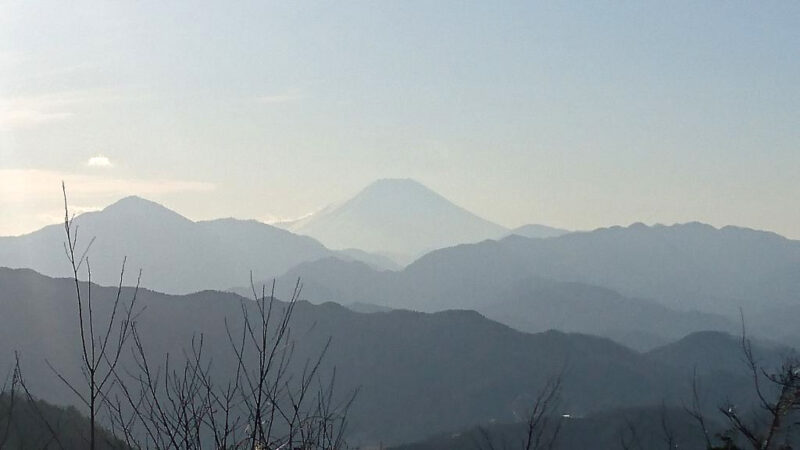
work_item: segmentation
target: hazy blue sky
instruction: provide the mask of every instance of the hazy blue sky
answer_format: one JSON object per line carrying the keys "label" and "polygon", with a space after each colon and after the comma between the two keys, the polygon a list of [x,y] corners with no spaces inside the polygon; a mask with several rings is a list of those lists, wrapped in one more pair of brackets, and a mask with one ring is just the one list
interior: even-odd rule
{"label": "hazy blue sky", "polygon": [[0,235],[22,233],[58,219],[60,179],[66,179],[77,209],[97,209],[126,194],[138,194],[159,201],[192,218],[231,216],[269,220],[299,216],[349,196],[378,177],[412,177],[476,213],[509,227],[531,222],[581,229],[636,221],[669,223],[695,220],[768,229],[800,239],[800,2],[446,2],[442,1],[288,2],[5,2],[0,4]]}

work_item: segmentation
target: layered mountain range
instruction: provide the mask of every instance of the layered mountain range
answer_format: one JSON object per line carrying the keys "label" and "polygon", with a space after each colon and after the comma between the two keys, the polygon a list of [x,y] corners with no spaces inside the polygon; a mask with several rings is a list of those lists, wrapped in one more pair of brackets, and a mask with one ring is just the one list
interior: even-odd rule
{"label": "layered mountain range", "polygon": [[[278,298],[287,298],[299,279],[303,290],[292,321],[295,363],[289,369],[299,371],[331,343],[320,370],[327,376],[335,372],[340,399],[360,391],[350,415],[348,437],[355,445],[420,441],[419,448],[458,448],[463,443],[452,434],[487,424],[502,435],[505,423],[512,423],[554,374],[565,376],[560,412],[581,419],[573,423],[576,446],[600,423],[624,419],[625,411],[645,411],[649,418],[657,405],[679,406],[688,399],[690,376],[697,375],[712,408],[725,401],[752,404],[752,384],[740,357],[741,316],[749,333],[762,340],[756,347],[765,364],[777,364],[790,346],[800,344],[795,318],[800,317],[800,242],[767,232],[734,227],[717,228],[699,223],[647,226],[642,224],[576,232],[534,224],[511,230],[478,217],[411,180],[384,180],[374,183],[352,199],[299,222],[277,226],[237,219],[194,221],[151,201],[128,196],[102,210],[75,217],[80,251],[88,248],[96,315],[108,314],[116,292],[117,285],[122,261],[127,258],[124,286],[133,285],[142,269],[137,326],[144,347],[159,361],[170,355],[176,363],[195,337],[203,336],[215,379],[223,379],[236,362],[227,333],[242,332],[242,311],[255,313],[248,283],[275,285]],[[51,366],[70,379],[82,378],[73,282],[63,250],[63,223],[20,236],[0,238],[0,356],[0,373],[6,373],[14,351],[20,351],[31,388],[43,399],[60,405],[77,405],[74,395],[55,379]],[[126,352],[122,363],[130,368],[136,364]]]}
{"label": "layered mountain range", "polygon": [[[641,354],[603,338],[555,331],[531,334],[519,332],[468,310],[427,313],[404,311],[357,313],[333,303],[317,305],[299,302],[292,318],[293,362],[288,370],[299,370],[329,345],[321,370],[326,377],[336,370],[336,391],[341,398],[360,390],[349,414],[349,434],[352,443],[398,443],[419,440],[431,435],[485,423],[514,421],[551,377],[562,374],[564,386],[559,410],[579,417],[610,409],[641,405],[678,404],[687,398],[688,381],[697,360],[706,362],[699,374],[711,406],[728,398],[744,403],[751,400],[749,376],[740,362],[737,338],[717,332],[691,336],[687,344],[679,343]],[[39,397],[57,404],[79,404],[75,395],[57,379],[51,367],[68,380],[81,380],[80,345],[72,280],[49,278],[27,269],[0,269],[0,356],[0,370],[7,370],[13,351],[19,351],[29,387]],[[157,365],[169,354],[172,367],[180,367],[182,357],[190,348],[193,338],[203,337],[204,353],[211,363],[213,379],[223,380],[237,364],[226,333],[241,333],[243,308],[254,315],[256,302],[230,293],[207,291],[177,297],[143,289],[138,296],[137,330],[152,363]],[[116,288],[92,287],[96,318],[107,318],[116,295]],[[759,355],[776,361],[781,349],[758,346]],[[121,365],[136,369],[130,354],[125,352]],[[122,292],[123,299],[133,295],[130,287]]]}
{"label": "layered mountain range", "polygon": [[[327,230],[320,237],[342,225],[341,232],[358,239],[369,237],[375,245],[327,238],[345,249],[332,250],[315,239],[252,220],[222,219],[196,222],[151,201],[128,196],[101,211],[83,214],[75,219],[82,248],[88,247],[93,280],[105,286],[118,283],[121,260],[126,257],[129,270],[143,269],[142,286],[168,293],[186,293],[207,289],[230,289],[247,294],[250,272],[258,282],[280,278],[279,286],[293,286],[298,277],[304,284],[303,297],[317,303],[328,301],[382,308],[400,308],[431,312],[452,309],[473,309],[522,331],[539,332],[550,328],[602,335],[639,349],[647,349],[700,330],[738,331],[740,307],[756,332],[788,343],[800,340],[792,317],[800,308],[800,242],[766,232],[734,227],[717,228],[699,223],[665,226],[630,225],[577,233],[533,224],[510,231],[470,214],[412,180],[380,180],[340,206],[291,226],[299,231]],[[63,225],[53,225],[20,237],[0,237],[0,266],[33,269],[50,276],[69,276],[69,266],[62,254],[64,235]],[[457,244],[426,253],[403,269],[384,254],[403,243],[413,250]],[[351,247],[358,244],[376,252]]]}

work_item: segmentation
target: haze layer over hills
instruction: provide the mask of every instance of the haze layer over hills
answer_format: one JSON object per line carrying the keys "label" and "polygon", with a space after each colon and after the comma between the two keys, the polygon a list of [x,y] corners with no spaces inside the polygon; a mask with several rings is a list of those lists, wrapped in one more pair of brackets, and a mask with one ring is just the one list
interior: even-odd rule
{"label": "haze layer over hills", "polygon": [[299,221],[283,225],[292,231],[314,237],[329,247],[334,249],[357,248],[371,252],[388,254],[407,262],[428,251],[458,244],[498,238],[508,233],[507,229],[480,217],[456,205],[430,189],[411,179],[383,179],[370,184],[354,197],[340,205],[332,206]]}
{"label": "haze layer over hills", "polygon": [[527,224],[511,230],[509,234],[522,236],[532,238],[546,238],[562,236],[571,232],[568,230],[537,224]]}

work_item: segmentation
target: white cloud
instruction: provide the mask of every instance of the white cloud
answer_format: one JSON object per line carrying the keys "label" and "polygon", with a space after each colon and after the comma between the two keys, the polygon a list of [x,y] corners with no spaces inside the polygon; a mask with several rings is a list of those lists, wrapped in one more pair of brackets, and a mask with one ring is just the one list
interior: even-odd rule
{"label": "white cloud", "polygon": [[20,128],[31,127],[51,122],[64,120],[73,116],[72,112],[51,112],[35,110],[29,110],[19,109],[17,110],[10,110],[0,111],[0,128]]}
{"label": "white cloud", "polygon": [[110,160],[110,159],[105,156],[101,155],[90,157],[86,164],[91,167],[112,167],[113,165]]}
{"label": "white cloud", "polygon": [[0,100],[0,128],[8,129],[33,127],[52,122],[68,119],[73,116],[72,106],[82,100],[76,93],[60,93],[34,96],[4,98]]}

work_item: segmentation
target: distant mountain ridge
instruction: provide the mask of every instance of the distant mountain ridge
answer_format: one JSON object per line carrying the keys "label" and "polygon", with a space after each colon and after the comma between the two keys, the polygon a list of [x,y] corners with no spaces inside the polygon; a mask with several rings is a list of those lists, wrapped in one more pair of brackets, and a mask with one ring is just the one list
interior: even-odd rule
{"label": "distant mountain ridge", "polygon": [[[500,240],[460,245],[435,251],[425,255],[401,271],[377,273],[363,264],[345,263],[327,259],[302,264],[287,273],[286,280],[301,277],[306,285],[305,297],[315,301],[357,302],[429,311],[457,308],[473,308],[513,326],[530,331],[570,324],[567,329],[619,337],[618,332],[627,330],[637,340],[643,331],[673,330],[685,333],[709,328],[725,331],[738,321],[739,307],[754,320],[759,332],[765,331],[775,338],[797,336],[796,327],[778,311],[790,311],[800,300],[800,241],[793,241],[772,233],[733,227],[716,228],[698,223],[649,227],[641,224],[573,233],[546,239],[534,239],[513,235]],[[566,285],[544,296],[531,280],[548,280],[555,283],[576,283],[593,288],[583,293]],[[622,329],[602,329],[604,321],[593,323],[590,311],[594,310],[618,326],[625,317],[628,324]],[[583,305],[571,314],[564,304]],[[661,338],[675,338],[681,335],[670,334]],[[768,318],[763,311],[776,311]]]}
{"label": "distant mountain ridge", "polygon": [[717,312],[725,306],[735,315],[740,307],[756,301],[760,304],[800,304],[800,280],[795,275],[800,272],[800,241],[791,240],[774,233],[730,226],[717,228],[701,223],[694,222],[685,224],[648,226],[638,223],[625,227],[603,228],[588,232],[576,232],[549,239],[531,239],[513,235],[499,241],[458,246],[429,253],[406,269],[419,274],[442,270],[446,265],[449,271],[467,271],[477,276],[483,271],[483,276],[508,277],[512,273],[530,274],[562,281],[573,281],[610,288],[628,296],[651,299],[672,307]]}
{"label": "distant mountain ridge", "polygon": [[[143,269],[142,286],[170,293],[185,293],[205,289],[223,289],[229,286],[247,284],[250,271],[260,278],[276,277],[299,263],[326,257],[337,257],[348,260],[366,258],[376,267],[381,267],[379,258],[356,252],[339,253],[328,249],[312,238],[295,234],[254,220],[220,219],[195,222],[157,203],[135,196],[122,199],[99,211],[82,214],[74,218],[79,234],[79,249],[85,248],[92,241],[90,257],[93,279],[100,284],[114,284],[118,283],[120,264],[127,255],[128,273]],[[64,232],[63,224],[55,224],[23,236],[0,237],[0,267],[31,268],[51,276],[69,276],[69,266],[63,253]]]}
{"label": "distant mountain ridge", "polygon": [[506,228],[482,218],[458,206],[416,181],[409,179],[383,179],[372,183],[354,197],[339,205],[332,206],[301,220],[283,225],[292,231],[314,237],[329,247],[337,249],[356,248],[371,252],[391,255],[409,262],[417,256],[432,250],[458,244],[499,238],[509,233]]}

